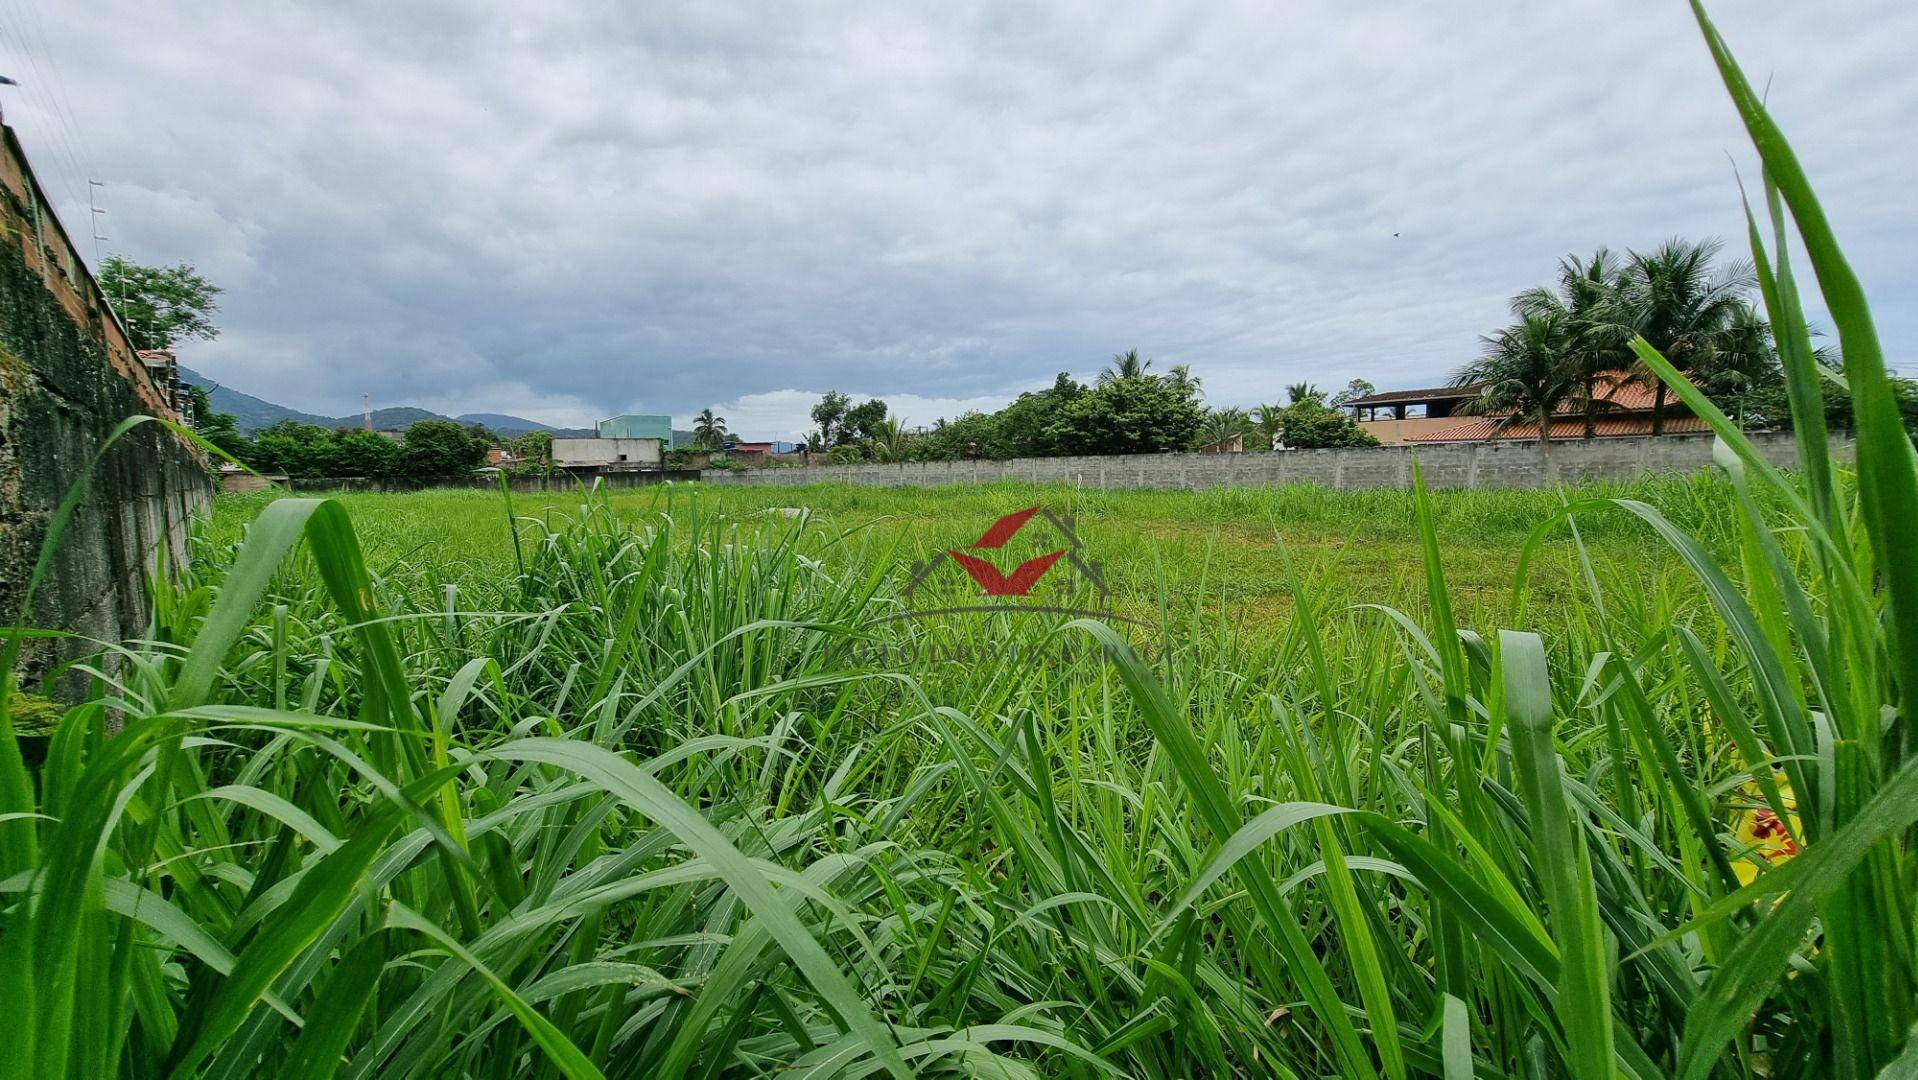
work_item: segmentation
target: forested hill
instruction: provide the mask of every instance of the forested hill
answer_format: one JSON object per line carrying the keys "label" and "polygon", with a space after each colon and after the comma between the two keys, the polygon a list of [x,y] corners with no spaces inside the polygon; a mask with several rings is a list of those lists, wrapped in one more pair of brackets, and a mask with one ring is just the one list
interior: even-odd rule
{"label": "forested hill", "polygon": [[[284,419],[331,428],[361,426],[365,419],[359,414],[335,417],[306,412],[268,401],[221,384],[183,366],[180,373],[184,382],[206,388],[215,411],[233,415],[240,430],[247,435]],[[403,430],[416,421],[432,419],[450,419],[465,424],[479,424],[500,435],[509,436],[529,431],[543,431],[563,435],[591,435],[587,430],[558,428],[522,417],[498,413],[468,413],[454,417],[413,406],[394,406],[374,410],[371,419],[376,430]]]}

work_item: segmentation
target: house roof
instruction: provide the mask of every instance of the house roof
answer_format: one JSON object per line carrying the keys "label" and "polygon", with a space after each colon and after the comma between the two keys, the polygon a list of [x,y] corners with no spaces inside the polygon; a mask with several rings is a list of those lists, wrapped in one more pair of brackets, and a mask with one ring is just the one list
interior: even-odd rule
{"label": "house roof", "polygon": [[1483,383],[1457,386],[1380,392],[1349,400],[1344,403],[1345,407],[1368,407],[1417,404],[1434,401],[1460,400],[1477,396]]}
{"label": "house roof", "polygon": [[[1653,388],[1622,371],[1612,371],[1602,374],[1597,396],[1605,405],[1604,412],[1649,410],[1654,407],[1655,393]],[[1344,406],[1364,408],[1462,400],[1477,397],[1485,383],[1385,392],[1348,400]],[[1559,412],[1581,412],[1583,407],[1573,401],[1559,407]],[[1674,394],[1666,394],[1666,405],[1670,407],[1678,404]]]}
{"label": "house roof", "polygon": [[[1604,377],[1611,381],[1600,384],[1596,397],[1607,406],[1601,409],[1601,414],[1606,411],[1649,411],[1654,407],[1656,396],[1653,388],[1635,380],[1629,381],[1623,373],[1613,372]],[[1557,413],[1582,413],[1582,407],[1577,401],[1567,401],[1559,406]],[[1680,404],[1674,395],[1668,392],[1665,396],[1665,403],[1668,408]]]}
{"label": "house roof", "polygon": [[[1538,428],[1536,423],[1514,423],[1498,431],[1499,417],[1486,417],[1456,426],[1408,437],[1406,441],[1412,443],[1449,443],[1490,441],[1495,437],[1501,441],[1537,440]],[[1622,437],[1651,435],[1652,417],[1641,413],[1633,415],[1599,415],[1595,424],[1596,437]],[[1551,437],[1555,440],[1575,440],[1583,437],[1584,427],[1582,417],[1561,412],[1552,420]],[[1690,415],[1667,415],[1662,432],[1673,435],[1702,433],[1710,430],[1701,418]]]}

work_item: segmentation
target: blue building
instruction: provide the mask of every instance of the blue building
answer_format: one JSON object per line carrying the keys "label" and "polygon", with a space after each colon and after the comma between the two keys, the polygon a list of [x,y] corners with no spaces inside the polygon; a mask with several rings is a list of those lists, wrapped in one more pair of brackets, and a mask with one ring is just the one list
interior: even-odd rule
{"label": "blue building", "polygon": [[597,436],[603,439],[659,439],[665,447],[674,445],[671,416],[664,415],[639,414],[626,414],[599,421],[597,425]]}

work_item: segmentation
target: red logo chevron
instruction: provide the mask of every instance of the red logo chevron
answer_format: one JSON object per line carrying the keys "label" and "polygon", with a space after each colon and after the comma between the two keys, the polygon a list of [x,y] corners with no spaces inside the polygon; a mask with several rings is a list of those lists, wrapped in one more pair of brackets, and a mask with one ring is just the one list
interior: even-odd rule
{"label": "red logo chevron", "polygon": [[[1069,515],[1062,518],[1040,505],[1006,514],[992,523],[976,542],[940,553],[951,558],[988,598],[1030,597],[1035,587],[1060,559],[1066,560],[1077,580],[1092,588],[1102,600],[1109,593],[1101,577],[1102,563],[1085,559],[1085,550],[1074,530],[1074,519]],[[1031,520],[1040,515],[1066,546],[1025,561],[1006,573],[989,560],[968,551],[1004,549]],[[1026,605],[996,604],[914,609],[914,596],[945,561],[940,555],[927,560],[913,562],[902,595],[909,609],[892,618],[905,618],[964,611],[1001,611],[1026,609]],[[1101,610],[1092,614],[1124,620],[1124,616]],[[1062,611],[1079,609],[1048,607],[1037,610]]]}
{"label": "red logo chevron", "polygon": [[1063,549],[1024,562],[1008,576],[1003,574],[991,563],[979,558],[965,554],[955,549],[949,551],[950,556],[981,586],[987,596],[1026,596],[1038,581],[1064,553]]}
{"label": "red logo chevron", "polygon": [[[964,554],[958,550],[948,550],[951,556],[984,591],[987,596],[1026,596],[1038,581],[1064,553],[1063,549],[1024,562],[1009,575],[1002,574],[996,566],[980,558]],[[1035,506],[1000,517],[976,543],[967,546],[974,549],[1001,549],[1042,508]]]}
{"label": "red logo chevron", "polygon": [[1039,512],[1041,507],[1035,506],[1006,515],[996,521],[978,541],[967,547],[975,549],[985,548],[990,549],[1000,548],[1016,534],[1030,518]]}

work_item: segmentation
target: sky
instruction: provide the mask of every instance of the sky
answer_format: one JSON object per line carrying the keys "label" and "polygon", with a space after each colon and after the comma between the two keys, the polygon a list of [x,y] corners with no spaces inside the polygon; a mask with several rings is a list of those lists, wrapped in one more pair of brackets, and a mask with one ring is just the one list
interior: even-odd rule
{"label": "sky", "polygon": [[[821,392],[883,397],[911,425],[1003,402],[1066,371],[1088,379],[1121,349],[1193,367],[1215,407],[1278,400],[1288,382],[1415,387],[1445,380],[1505,318],[1509,295],[1550,279],[1564,254],[1649,247],[1670,236],[1744,238],[1734,166],[1754,179],[1754,159],[1685,5],[1675,0],[1187,4],[482,4],[435,0],[298,3],[0,0],[0,99],[64,221],[84,239],[93,178],[105,250],[148,263],[190,262],[223,288],[220,338],[181,346],[183,363],[236,389],[321,415],[357,412],[361,403],[510,413],[572,427],[615,413],[717,410],[742,437],[795,438]],[[1872,0],[1719,0],[1713,14],[1794,142],[1869,293],[1891,364],[1918,375],[1918,63],[1918,5]]]}

